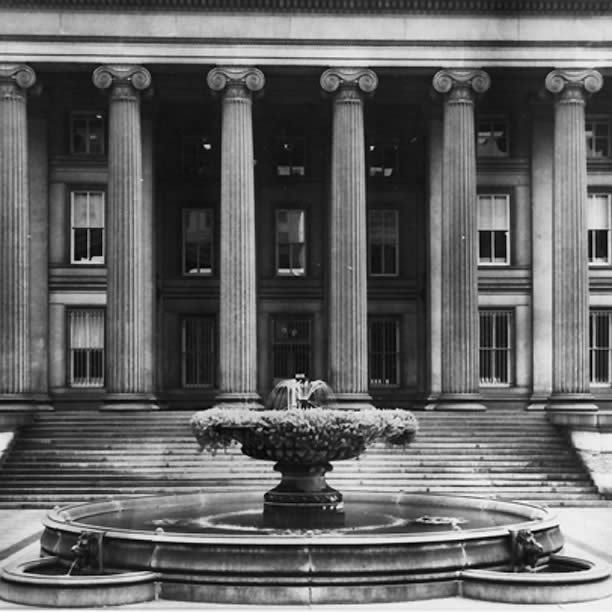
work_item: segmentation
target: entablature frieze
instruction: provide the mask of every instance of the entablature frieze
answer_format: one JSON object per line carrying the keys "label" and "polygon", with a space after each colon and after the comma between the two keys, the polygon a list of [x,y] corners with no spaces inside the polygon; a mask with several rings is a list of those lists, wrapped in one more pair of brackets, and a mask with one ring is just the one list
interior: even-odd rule
{"label": "entablature frieze", "polygon": [[341,0],[235,0],[231,2],[224,0],[130,0],[29,0],[5,0],[3,4],[8,7],[24,8],[51,8],[71,10],[101,10],[116,9],[136,11],[144,9],[154,11],[197,11],[234,12],[238,11],[259,12],[303,12],[307,13],[332,12],[348,14],[353,13],[382,13],[391,14],[414,13],[456,13],[465,14],[498,12],[503,13],[549,13],[562,12],[570,14],[603,14],[612,13],[612,8],[608,0],[352,0],[348,2]]}

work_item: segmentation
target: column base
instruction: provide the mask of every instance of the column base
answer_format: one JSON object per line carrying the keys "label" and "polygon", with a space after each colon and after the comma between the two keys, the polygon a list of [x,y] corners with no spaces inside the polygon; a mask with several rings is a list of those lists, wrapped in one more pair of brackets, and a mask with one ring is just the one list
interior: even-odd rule
{"label": "column base", "polygon": [[599,408],[594,402],[593,396],[589,393],[553,393],[546,408],[547,411],[569,411],[592,412],[598,412]]}
{"label": "column base", "polygon": [[232,409],[263,410],[264,406],[260,396],[256,393],[243,393],[221,392],[215,399],[214,407],[217,408]]}
{"label": "column base", "polygon": [[443,393],[433,402],[427,405],[426,410],[447,411],[484,411],[488,408],[481,402],[481,395],[476,393],[457,394]]}
{"label": "column base", "polygon": [[549,404],[550,400],[550,395],[545,393],[535,393],[529,398],[529,402],[526,408],[527,411],[537,411],[546,410]]}
{"label": "column base", "polygon": [[101,411],[141,411],[160,410],[155,396],[147,393],[110,393],[105,396],[99,409]]}
{"label": "column base", "polygon": [[333,403],[332,405],[334,409],[345,410],[363,410],[375,408],[371,396],[367,393],[334,393]]}

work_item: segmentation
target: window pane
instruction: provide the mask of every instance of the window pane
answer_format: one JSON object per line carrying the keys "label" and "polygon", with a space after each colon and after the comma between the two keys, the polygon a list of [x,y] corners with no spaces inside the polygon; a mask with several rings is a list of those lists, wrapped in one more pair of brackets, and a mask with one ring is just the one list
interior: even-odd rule
{"label": "window pane", "polygon": [[72,221],[73,227],[89,227],[89,192],[72,192]]}
{"label": "window pane", "polygon": [[511,366],[513,358],[512,336],[513,322],[513,313],[509,311],[492,311],[484,310],[479,312],[479,327],[480,383],[492,385],[507,385],[511,383]]}
{"label": "window pane", "polygon": [[207,317],[188,317],[182,321],[182,353],[183,386],[212,386],[214,382],[216,357],[215,348],[215,328],[214,319]]}
{"label": "window pane", "polygon": [[507,236],[506,232],[498,231],[493,232],[494,238],[495,262],[505,262],[507,259]]}
{"label": "window pane", "polygon": [[103,259],[103,229],[89,229],[90,243],[90,258],[92,262],[100,263]]}
{"label": "window pane", "polygon": [[300,209],[293,210],[276,210],[276,258],[277,274],[292,275],[304,275],[306,266],[305,221],[305,211]]}
{"label": "window pane", "polygon": [[99,309],[70,309],[68,313],[68,343],[70,370],[69,382],[70,386],[97,387],[103,385],[104,355],[104,311]]}
{"label": "window pane", "polygon": [[487,231],[479,231],[479,260],[482,262],[492,262],[492,239],[491,232]]}
{"label": "window pane", "polygon": [[213,215],[211,209],[183,209],[183,274],[212,274],[213,256]]}
{"label": "window pane", "polygon": [[73,261],[79,262],[80,261],[89,261],[88,250],[88,230],[84,228],[76,228],[74,231],[74,247]]}
{"label": "window pane", "polygon": [[371,386],[386,386],[399,384],[399,322],[393,319],[371,319],[369,323],[368,343],[369,363],[369,380]]}
{"label": "window pane", "polygon": [[308,377],[310,373],[311,353],[311,319],[287,317],[279,317],[273,319],[273,344],[272,348],[273,378],[292,378],[297,374],[304,374]]}

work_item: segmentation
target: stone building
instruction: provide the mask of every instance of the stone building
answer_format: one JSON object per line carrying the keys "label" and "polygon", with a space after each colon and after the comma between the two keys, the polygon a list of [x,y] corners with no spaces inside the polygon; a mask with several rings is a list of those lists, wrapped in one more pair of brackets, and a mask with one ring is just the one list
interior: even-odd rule
{"label": "stone building", "polygon": [[58,406],[191,407],[220,403],[258,405],[277,380],[299,373],[328,380],[345,406],[418,406],[480,409],[504,404],[520,407],[605,408],[612,398],[612,94],[605,79],[612,66],[612,8],[605,0],[139,0],[4,0],[0,12],[0,410]]}

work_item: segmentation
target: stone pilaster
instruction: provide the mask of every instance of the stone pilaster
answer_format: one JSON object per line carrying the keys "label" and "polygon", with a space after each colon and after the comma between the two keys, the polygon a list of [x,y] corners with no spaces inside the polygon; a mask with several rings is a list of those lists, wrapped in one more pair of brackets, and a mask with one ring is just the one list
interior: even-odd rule
{"label": "stone pilaster", "polygon": [[254,67],[217,67],[208,72],[207,83],[213,91],[222,92],[221,205],[220,304],[219,382],[220,392],[217,398],[218,406],[261,408],[260,398],[257,392],[257,304],[255,226],[254,167],[252,115],[252,93],[262,89],[265,82],[264,74]]}
{"label": "stone pilaster", "polygon": [[153,371],[147,365],[147,358],[154,350],[152,327],[153,323],[153,305],[147,298],[152,280],[152,261],[145,256],[146,251],[145,236],[150,235],[145,226],[151,222],[151,212],[144,208],[152,204],[144,201],[142,187],[143,173],[140,92],[150,87],[151,76],[145,68],[138,66],[109,65],[97,68],[93,74],[93,82],[99,89],[109,89],[107,224],[106,231],[107,279],[106,340],[105,351],[106,361],[105,378],[107,394],[106,408],[155,408]]}
{"label": "stone pilaster", "polygon": [[441,294],[442,316],[441,342],[442,346],[441,396],[437,408],[446,409],[483,409],[479,393],[479,338],[477,261],[476,170],[474,107],[475,94],[486,93],[490,84],[489,76],[482,70],[441,70],[434,76],[433,85],[436,91],[444,95],[442,183],[442,255]]}
{"label": "stone pilaster", "polygon": [[363,94],[373,92],[379,83],[376,74],[368,69],[343,68],[326,70],[321,77],[321,85],[324,90],[334,94],[333,107],[331,190],[329,225],[330,252],[328,341],[329,351],[329,382],[335,393],[340,407],[359,409],[371,406],[371,398],[368,393],[367,285],[365,152]]}
{"label": "stone pilaster", "polygon": [[585,123],[585,104],[587,95],[599,91],[604,83],[599,72],[592,70],[554,70],[546,76],[545,86],[555,96],[554,127],[553,219],[553,383],[550,409],[595,409],[590,392],[588,352],[589,304],[586,210],[587,190],[587,177]]}
{"label": "stone pilaster", "polygon": [[0,64],[0,408],[6,408],[12,404],[19,405],[31,391],[30,308],[29,180],[28,175],[28,134],[26,100],[26,92],[36,81],[35,72],[27,65]]}

